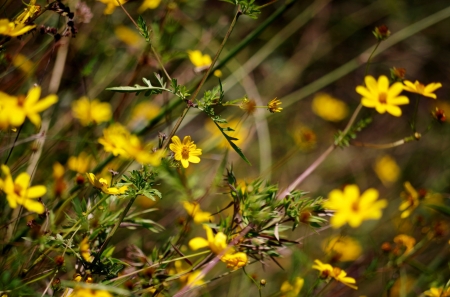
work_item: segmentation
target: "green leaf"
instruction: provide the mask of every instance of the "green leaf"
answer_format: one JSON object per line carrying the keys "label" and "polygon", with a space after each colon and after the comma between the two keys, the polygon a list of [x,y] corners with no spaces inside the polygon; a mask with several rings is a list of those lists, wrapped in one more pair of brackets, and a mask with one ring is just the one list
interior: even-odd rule
{"label": "green leaf", "polygon": [[138,27],[140,35],[143,36],[147,43],[150,43],[150,34],[148,28],[144,19],[139,15],[137,22]]}
{"label": "green leaf", "polygon": [[[226,134],[224,131],[234,131],[233,129],[229,128],[223,128],[220,126],[219,126],[217,122],[213,119],[214,123],[219,129],[226,139],[230,145],[247,164],[251,165],[251,164],[247,158],[245,156],[242,151],[237,145],[232,142],[235,140],[237,140],[237,138],[232,137]],[[232,130],[229,130],[230,129]]]}
{"label": "green leaf", "polygon": [[442,214],[450,217],[450,208],[446,206],[442,205],[427,204],[426,206],[441,213]]}

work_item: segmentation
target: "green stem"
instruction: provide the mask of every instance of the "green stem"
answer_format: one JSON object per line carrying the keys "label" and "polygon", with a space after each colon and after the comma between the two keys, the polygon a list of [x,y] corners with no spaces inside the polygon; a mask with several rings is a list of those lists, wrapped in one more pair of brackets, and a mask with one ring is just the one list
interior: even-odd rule
{"label": "green stem", "polygon": [[370,55],[366,63],[365,74],[366,77],[368,74],[368,72],[372,58],[375,52],[379,46],[381,42],[379,39],[378,41]]}
{"label": "green stem", "polygon": [[19,131],[18,129],[17,134],[12,146],[4,163],[4,165],[6,165],[11,155],[17,141],[23,126],[23,124],[19,127]]}
{"label": "green stem", "polygon": [[411,125],[412,130],[414,133],[417,132],[416,127],[417,121],[417,117],[419,102],[419,98],[420,97],[416,96],[415,106],[414,108],[413,119]]}
{"label": "green stem", "polygon": [[[228,39],[232,32],[241,13],[239,7],[228,30],[210,66],[197,87],[192,96],[191,95],[192,100],[195,100],[199,93],[206,80],[212,71],[216,62],[222,51]],[[163,145],[162,150],[166,149],[172,138],[175,134],[190,108],[191,106],[189,103],[184,110],[182,114],[177,121],[174,127],[171,131],[166,141]]]}
{"label": "green stem", "polygon": [[249,275],[248,274],[245,269],[245,267],[243,267],[243,271],[246,276],[255,284],[258,289],[259,293],[259,296],[262,297],[261,287],[254,278]]}
{"label": "green stem", "polygon": [[130,200],[119,218],[115,225],[102,245],[100,249],[92,262],[95,265],[96,262],[100,260],[100,257],[103,252],[109,243],[111,239],[117,230],[127,214],[132,205],[138,196],[137,195],[130,199]]}

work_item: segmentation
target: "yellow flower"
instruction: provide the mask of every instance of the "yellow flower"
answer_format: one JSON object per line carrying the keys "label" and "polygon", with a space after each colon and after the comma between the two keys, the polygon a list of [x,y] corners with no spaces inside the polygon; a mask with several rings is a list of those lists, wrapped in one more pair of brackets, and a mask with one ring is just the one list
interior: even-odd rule
{"label": "yellow flower", "polygon": [[143,44],[144,40],[135,30],[133,30],[126,26],[121,25],[116,27],[114,31],[117,38],[128,45],[138,47]]}
{"label": "yellow flower", "polygon": [[27,75],[31,75],[33,71],[34,65],[31,61],[27,59],[27,57],[21,54],[16,54],[12,59],[12,64],[16,67],[20,69],[21,71]]}
{"label": "yellow flower", "polygon": [[394,183],[398,178],[400,174],[400,168],[392,157],[388,155],[385,155],[377,159],[374,168],[375,171],[377,175],[384,185],[388,185]]}
{"label": "yellow flower", "polygon": [[53,163],[53,169],[54,189],[55,193],[58,197],[66,188],[66,184],[64,180],[64,176],[65,170],[63,166],[58,162]]}
{"label": "yellow flower", "polygon": [[[207,141],[204,142],[202,146],[206,146],[210,145],[213,146],[217,146],[221,148],[231,148],[230,144],[225,138],[216,125],[212,121],[208,119],[205,125],[205,129],[213,135],[208,137]],[[248,129],[244,126],[243,126],[241,121],[233,119],[228,122],[225,127],[231,127],[235,131],[227,131],[226,134],[232,137],[237,139],[233,141],[239,148],[244,142],[245,138],[248,133]]]}
{"label": "yellow flower", "polygon": [[88,262],[92,262],[94,258],[90,253],[89,245],[88,241],[88,237],[85,237],[80,243],[80,253],[83,259]]}
{"label": "yellow flower", "polygon": [[132,117],[133,120],[150,120],[156,117],[160,112],[160,107],[151,102],[147,101],[145,101],[138,104],[133,108]]}
{"label": "yellow flower", "polygon": [[281,293],[286,293],[281,296],[290,297],[297,297],[300,292],[304,284],[304,279],[300,277],[296,277],[294,281],[294,283],[292,286],[288,281],[284,281],[280,289]]}
{"label": "yellow flower", "polygon": [[196,50],[192,51],[188,50],[187,52],[189,56],[189,58],[193,65],[197,67],[198,68],[202,68],[209,67],[210,64],[211,66],[212,61],[211,57],[209,55],[205,54],[204,56],[201,52],[202,51]]}
{"label": "yellow flower", "polygon": [[213,219],[213,218],[209,212],[205,212],[200,209],[200,205],[196,202],[192,203],[185,201],[184,203],[183,201],[183,206],[190,216],[193,217],[195,223],[201,223],[206,222]]}
{"label": "yellow flower", "polygon": [[25,24],[30,18],[34,17],[34,15],[38,13],[41,9],[40,5],[34,5],[36,2],[36,0],[31,0],[29,4],[26,4],[27,8],[24,9],[24,10],[14,21],[15,24]]}
{"label": "yellow flower", "polygon": [[[113,13],[116,7],[120,6],[117,0],[97,0],[107,5],[103,13],[106,15],[111,14]],[[127,2],[126,1],[126,0],[119,0],[122,5]]]}
{"label": "yellow flower", "polygon": [[361,225],[364,220],[377,219],[381,218],[382,214],[381,210],[387,206],[387,202],[385,199],[376,201],[379,195],[377,190],[372,188],[367,190],[360,196],[360,192],[357,185],[347,185],[344,189],[344,191],[337,189],[330,192],[329,195],[328,200],[324,202],[323,206],[328,209],[334,210],[336,211],[330,221],[333,228],[339,228],[348,222],[351,227],[355,228]]}
{"label": "yellow flower", "polygon": [[[41,92],[41,88],[39,86],[35,86],[30,89],[26,97],[21,95],[17,97],[13,97],[6,94],[0,92],[0,98],[5,97],[9,97],[4,104],[4,108],[8,111],[8,120],[10,125],[18,127],[24,123],[26,116],[35,126],[40,127],[41,119],[38,113],[43,111],[58,101],[58,97],[55,95],[49,95],[41,100],[39,100]],[[12,98],[15,100],[10,100]]]}
{"label": "yellow flower", "polygon": [[425,296],[434,297],[450,297],[450,287],[449,287],[445,289],[442,287],[436,288],[438,287],[433,287],[426,291],[424,293]]}
{"label": "yellow flower", "polygon": [[371,76],[365,76],[365,82],[366,86],[356,86],[356,92],[363,96],[361,103],[364,106],[370,108],[374,108],[381,114],[387,112],[394,116],[398,117],[401,116],[402,112],[398,105],[409,104],[409,99],[405,96],[398,96],[403,90],[403,85],[399,82],[394,83],[392,86],[389,86],[389,79],[383,75],[379,77],[378,82]]}
{"label": "yellow flower", "polygon": [[106,128],[103,131],[103,137],[99,139],[99,143],[103,145],[106,152],[111,152],[115,156],[121,155],[122,157],[129,158],[129,156],[124,148],[127,144],[127,142],[131,134],[126,128],[119,123],[115,123]]}
{"label": "yellow flower", "polygon": [[70,296],[71,297],[113,297],[108,291],[102,290],[93,290],[95,289],[76,287],[73,292]]}
{"label": "yellow flower", "polygon": [[215,76],[219,78],[223,76],[221,75],[223,75],[221,70],[217,69],[213,72],[214,76]]}
{"label": "yellow flower", "polygon": [[102,178],[97,179],[97,177],[92,173],[87,173],[87,176],[90,183],[95,187],[99,189],[103,192],[107,194],[114,195],[120,195],[125,193],[128,187],[127,186],[123,186],[119,188],[115,187],[108,187],[108,185],[106,179]]}
{"label": "yellow flower", "polygon": [[204,224],[203,227],[205,230],[207,234],[207,239],[201,238],[203,237],[198,237],[194,238],[189,241],[189,246],[192,250],[196,250],[201,248],[208,247],[216,254],[220,254],[227,246],[227,237],[223,232],[219,232],[215,235],[214,235],[212,230],[209,226]]}
{"label": "yellow flower", "polygon": [[327,279],[333,278],[337,281],[340,282],[349,287],[356,290],[357,286],[354,285],[356,282],[354,278],[350,277],[348,277],[346,272],[338,267],[334,267],[329,264],[325,264],[321,262],[322,261],[316,259],[314,262],[316,264],[311,267],[314,269],[319,270],[320,274],[319,275],[320,278]]}
{"label": "yellow flower", "polygon": [[11,175],[10,170],[6,165],[2,165],[1,168],[4,174],[4,178],[0,180],[0,188],[6,195],[7,200],[11,208],[16,208],[19,203],[28,210],[41,214],[44,213],[45,209],[44,205],[40,202],[33,200],[34,199],[42,197],[46,192],[46,187],[41,185],[37,186],[29,187],[30,180],[30,176],[25,172],[18,175],[14,181],[13,180]]}
{"label": "yellow flower", "polygon": [[419,203],[419,194],[412,186],[409,182],[405,182],[404,185],[406,192],[402,193],[403,198],[404,202],[401,203],[399,207],[399,211],[401,211],[401,218],[407,218],[411,214],[414,209],[418,207]]}
{"label": "yellow flower", "polygon": [[203,284],[204,284],[204,281],[201,279],[206,275],[202,274],[200,278],[197,277],[201,274],[202,271],[200,269],[189,274],[187,278],[187,284],[193,286],[199,286]]}
{"label": "yellow flower", "polygon": [[92,156],[85,153],[86,152],[81,152],[77,157],[75,156],[71,156],[68,160],[68,166],[70,170],[75,171],[82,174],[86,173],[89,169],[92,158]]}
{"label": "yellow flower", "polygon": [[140,7],[139,6],[138,12],[141,13],[148,9],[154,9],[158,7],[161,1],[162,0],[144,0]]}
{"label": "yellow flower", "polygon": [[80,120],[81,125],[87,126],[93,123],[98,124],[111,120],[111,108],[110,104],[105,102],[100,102],[97,98],[91,101],[86,97],[84,96],[77,100],[72,103],[72,110],[74,117]]}
{"label": "yellow flower", "polygon": [[174,156],[175,160],[180,161],[183,167],[186,168],[189,166],[189,162],[192,163],[199,163],[201,158],[197,157],[202,154],[202,149],[197,149],[195,145],[190,136],[185,136],[182,143],[177,135],[172,137],[172,142],[169,146],[170,150],[174,151]]}
{"label": "yellow flower", "polygon": [[326,93],[319,93],[314,96],[312,103],[312,109],[314,113],[325,120],[333,122],[338,122],[346,118],[349,111],[346,103],[338,99],[337,99]]}
{"label": "yellow flower", "polygon": [[315,148],[316,145],[316,141],[317,137],[313,130],[308,127],[304,126],[300,126],[300,127],[296,129],[291,133],[297,146],[303,151],[309,151]]}
{"label": "yellow flower", "polygon": [[330,255],[331,259],[334,261],[343,261],[341,262],[350,261],[354,261],[360,256],[362,252],[362,248],[358,241],[350,237],[344,236],[336,236],[323,242],[322,247],[325,252]]}
{"label": "yellow flower", "polygon": [[431,83],[425,86],[416,80],[413,84],[411,81],[406,80],[402,82],[406,85],[402,88],[406,91],[414,93],[417,93],[426,97],[428,97],[436,99],[437,97],[434,93],[435,90],[442,87],[442,83]]}
{"label": "yellow flower", "polygon": [[4,35],[14,37],[22,35],[28,32],[36,27],[36,25],[31,25],[17,24],[13,22],[11,22],[7,19],[0,19],[0,35]]}
{"label": "yellow flower", "polygon": [[404,250],[404,254],[405,254],[409,253],[414,247],[416,242],[416,240],[412,237],[404,234],[400,234],[395,237],[393,241]]}
{"label": "yellow flower", "polygon": [[247,254],[242,252],[238,252],[232,254],[228,253],[221,257],[221,261],[227,264],[227,268],[231,268],[234,270],[243,267],[247,265],[248,259]]}
{"label": "yellow flower", "polygon": [[280,112],[284,108],[278,107],[278,106],[282,104],[282,102],[276,98],[274,98],[268,103],[267,108],[271,113]]}

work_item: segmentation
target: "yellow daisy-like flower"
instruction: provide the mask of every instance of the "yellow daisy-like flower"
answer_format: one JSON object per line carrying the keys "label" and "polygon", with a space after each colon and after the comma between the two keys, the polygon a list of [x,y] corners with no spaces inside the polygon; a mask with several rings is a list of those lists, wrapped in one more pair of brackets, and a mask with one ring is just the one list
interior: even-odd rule
{"label": "yellow daisy-like flower", "polygon": [[140,7],[139,6],[138,12],[141,13],[148,9],[154,9],[158,7],[161,1],[162,0],[144,0]]}
{"label": "yellow daisy-like flower", "polygon": [[304,279],[300,277],[296,277],[294,281],[293,285],[288,282],[290,281],[284,281],[280,289],[281,292],[284,293],[282,296],[287,297],[297,297],[300,292],[304,284]]}
{"label": "yellow daisy-like flower", "polygon": [[323,119],[329,121],[334,122],[338,122],[346,118],[349,112],[348,105],[347,107],[346,103],[326,93],[319,93],[314,96],[312,103],[312,109],[314,113]]}
{"label": "yellow daisy-like flower", "polygon": [[406,80],[402,82],[406,85],[402,88],[406,91],[414,93],[417,93],[426,97],[429,97],[435,99],[438,97],[434,94],[435,89],[436,90],[442,87],[442,83],[431,83],[425,86],[418,81],[417,80],[413,83],[410,81]]}
{"label": "yellow daisy-like flower", "polygon": [[239,252],[231,254],[229,253],[223,256],[222,255],[221,261],[227,264],[227,268],[231,268],[234,270],[243,267],[247,265],[248,259],[247,254],[243,252]]}
{"label": "yellow daisy-like flower", "polygon": [[361,103],[364,106],[370,108],[374,108],[381,114],[387,112],[394,116],[398,117],[401,116],[402,112],[398,105],[409,104],[409,99],[405,96],[399,96],[403,89],[403,85],[399,82],[394,83],[392,86],[389,86],[389,79],[383,75],[376,81],[374,77],[370,76],[365,76],[365,82],[366,86],[356,86],[356,92],[363,96]]}
{"label": "yellow daisy-like flower", "polygon": [[115,156],[119,155],[125,158],[129,158],[129,156],[125,149],[125,147],[131,134],[126,128],[119,123],[115,123],[106,128],[103,131],[103,137],[99,138],[99,143],[103,145],[106,152],[111,152]]}
{"label": "yellow daisy-like flower", "polygon": [[39,127],[41,123],[41,118],[39,113],[45,110],[58,101],[57,95],[49,95],[41,100],[40,99],[41,89],[38,85],[31,88],[26,96],[21,95],[17,97],[13,97],[1,92],[0,93],[0,99],[6,98],[3,102],[3,106],[7,112],[8,120],[9,124],[16,127],[22,125],[27,117],[35,126]]}
{"label": "yellow daisy-like flower", "polygon": [[332,261],[339,261],[343,262],[356,260],[362,253],[362,248],[359,242],[351,237],[345,236],[335,236],[323,242],[322,248],[326,253],[330,255]]}
{"label": "yellow daisy-like flower", "polygon": [[102,290],[96,290],[88,288],[76,287],[73,292],[70,296],[71,297],[113,297],[108,291]]}
{"label": "yellow daisy-like flower", "polygon": [[77,156],[71,156],[68,160],[68,166],[70,170],[75,171],[78,173],[83,174],[87,172],[90,166],[91,160],[92,160],[92,156],[84,152],[82,152]]}
{"label": "yellow daisy-like flower", "polygon": [[329,279],[333,278],[337,281],[351,288],[356,290],[358,286],[355,286],[356,281],[353,277],[348,277],[346,272],[343,270],[337,267],[333,267],[332,265],[323,263],[319,260],[316,259],[314,262],[315,264],[311,267],[314,269],[319,270],[320,274],[319,277],[323,279]]}
{"label": "yellow daisy-like flower", "polygon": [[207,225],[203,225],[204,230],[205,229],[207,237],[206,239],[199,237],[194,238],[189,241],[189,246],[192,250],[196,250],[201,248],[208,247],[216,254],[220,254],[227,246],[227,236],[223,232],[219,232],[214,236],[212,229]]}
{"label": "yellow daisy-like flower", "polygon": [[[120,6],[117,0],[97,0],[107,5],[103,13],[106,15],[112,14],[114,11],[116,7]],[[126,3],[126,0],[119,0],[122,5]]]}
{"label": "yellow daisy-like flower", "polygon": [[282,102],[276,98],[274,98],[268,103],[267,108],[271,113],[280,112],[284,108],[282,108],[278,106],[282,104]]}
{"label": "yellow daisy-like flower", "polygon": [[171,140],[174,142],[169,145],[170,150],[174,151],[174,156],[175,160],[180,161],[183,167],[186,168],[189,166],[189,162],[192,163],[199,163],[201,158],[197,157],[202,154],[202,150],[197,148],[193,141],[191,141],[191,136],[185,136],[182,143],[178,136],[173,136]]}
{"label": "yellow daisy-like flower", "polygon": [[0,180],[0,188],[6,195],[7,200],[11,208],[16,208],[18,204],[21,205],[30,211],[32,211],[40,214],[44,213],[45,209],[44,205],[40,202],[33,200],[43,196],[47,192],[46,187],[41,185],[37,186],[29,187],[30,177],[26,172],[20,173],[14,181],[11,175],[10,170],[6,165],[2,165],[1,168],[4,174],[4,178]]}
{"label": "yellow daisy-like flower", "polygon": [[89,181],[94,187],[99,189],[103,192],[107,194],[114,195],[120,195],[125,193],[128,187],[127,186],[123,186],[119,188],[115,187],[108,187],[108,185],[106,179],[102,178],[98,178],[92,173],[87,173],[87,176]]}
{"label": "yellow daisy-like flower", "polygon": [[402,194],[404,201],[400,204],[399,209],[399,211],[403,212],[401,214],[401,219],[409,217],[412,212],[419,206],[419,194],[410,183],[411,182],[405,182],[404,185],[406,192],[402,193]]}
{"label": "yellow daisy-like flower", "polygon": [[203,55],[201,51],[197,50],[192,51],[188,50],[187,52],[190,60],[193,65],[198,68],[210,67],[208,66],[211,65],[212,61],[211,57],[207,54]]}
{"label": "yellow daisy-like flower", "polygon": [[83,126],[87,126],[91,124],[99,124],[110,120],[112,115],[111,111],[111,107],[109,103],[101,102],[97,99],[91,100],[84,96],[77,100],[72,103],[72,110],[74,117],[80,120],[80,122]]}
{"label": "yellow daisy-like flower", "polygon": [[402,234],[395,236],[393,240],[403,251],[404,249],[404,254],[406,254],[410,252],[414,247],[416,243],[416,241],[413,237],[403,234]]}
{"label": "yellow daisy-like flower", "polygon": [[213,218],[209,212],[205,212],[200,209],[200,205],[196,202],[192,203],[185,201],[184,203],[183,201],[183,206],[188,213],[194,220],[195,223],[199,223],[208,222],[208,221],[213,219]]}
{"label": "yellow daisy-like flower", "polygon": [[338,228],[347,223],[352,227],[355,228],[361,225],[364,220],[377,219],[381,218],[382,214],[381,210],[387,206],[387,200],[377,200],[379,194],[377,190],[372,188],[367,190],[360,196],[360,192],[357,185],[347,185],[344,189],[344,191],[337,189],[330,192],[329,195],[328,200],[324,202],[323,206],[328,209],[336,211],[330,222],[333,228]]}
{"label": "yellow daisy-like flower", "polygon": [[442,287],[436,288],[438,287],[433,287],[426,291],[424,293],[425,296],[434,297],[450,297],[450,287],[449,287],[445,289]]}
{"label": "yellow daisy-like flower", "polygon": [[36,27],[36,25],[31,25],[17,24],[13,22],[11,22],[7,19],[0,19],[0,35],[4,35],[8,36],[15,37],[22,35],[28,32]]}

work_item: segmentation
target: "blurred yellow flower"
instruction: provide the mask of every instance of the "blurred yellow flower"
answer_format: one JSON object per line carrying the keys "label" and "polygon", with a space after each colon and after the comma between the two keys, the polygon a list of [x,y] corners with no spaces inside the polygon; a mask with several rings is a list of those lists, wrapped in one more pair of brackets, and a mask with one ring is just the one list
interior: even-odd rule
{"label": "blurred yellow flower", "polygon": [[278,106],[282,104],[282,102],[276,98],[274,98],[268,103],[267,108],[271,113],[280,112],[284,108],[282,108]]}
{"label": "blurred yellow flower", "polygon": [[80,243],[80,248],[79,246],[80,252],[80,253],[83,259],[88,262],[92,262],[94,259],[90,252],[88,240],[88,237],[85,237]]}
{"label": "blurred yellow flower", "polygon": [[[97,0],[107,5],[103,13],[106,15],[111,14],[113,13],[116,7],[120,6],[117,0]],[[119,0],[122,5],[126,3],[126,0]]]}
{"label": "blurred yellow flower", "polygon": [[171,138],[172,142],[169,146],[170,150],[174,151],[174,156],[175,160],[180,161],[184,168],[188,168],[189,163],[199,163],[200,159],[198,156],[202,155],[202,150],[197,148],[193,141],[191,141],[191,136],[185,136],[182,143],[177,135]]}
{"label": "blurred yellow flower", "polygon": [[71,156],[68,160],[68,166],[70,170],[75,171],[78,173],[83,174],[87,172],[90,166],[91,160],[92,160],[92,156],[84,152],[81,152],[77,157],[75,156]]}
{"label": "blurred yellow flower", "polygon": [[114,195],[120,195],[125,193],[128,187],[127,186],[123,186],[119,188],[115,187],[108,187],[108,185],[107,180],[103,178],[99,178],[99,179],[92,173],[87,173],[87,176],[89,181],[94,187],[99,189],[103,192],[107,194]]}
{"label": "blurred yellow flower", "polygon": [[330,221],[333,228],[338,228],[347,223],[353,228],[360,226],[363,221],[373,219],[377,220],[381,218],[382,214],[381,210],[387,206],[387,200],[377,200],[379,194],[377,190],[372,188],[367,190],[360,196],[360,192],[357,185],[347,185],[343,191],[336,189],[329,193],[328,200],[323,203],[324,208],[336,211]]}
{"label": "blurred yellow flower", "polygon": [[405,182],[404,185],[406,192],[402,192],[402,197],[404,201],[400,204],[399,209],[402,213],[401,214],[401,218],[405,218],[409,217],[413,210],[418,207],[419,203],[419,194],[412,186],[409,182]]}
{"label": "blurred yellow flower", "polygon": [[138,11],[139,13],[143,13],[145,10],[150,9],[154,9],[158,7],[161,1],[162,0],[144,0],[140,7],[139,7]]}
{"label": "blurred yellow flower", "polygon": [[31,25],[17,24],[13,22],[11,22],[7,19],[0,19],[0,35],[4,35],[8,36],[15,37],[22,35],[28,32],[36,27],[36,25]]}
{"label": "blurred yellow flower", "polygon": [[234,270],[243,267],[247,265],[248,259],[247,254],[242,252],[239,252],[235,253],[228,253],[221,257],[221,261],[227,264],[227,268],[231,268]]}
{"label": "blurred yellow flower", "polygon": [[198,68],[209,67],[207,66],[211,65],[212,61],[211,57],[207,54],[203,55],[201,51],[197,50],[192,51],[188,50],[187,52],[190,60],[193,65]]}
{"label": "blurred yellow flower", "polygon": [[193,250],[195,250],[206,247],[209,247],[214,254],[220,254],[227,246],[227,236],[223,232],[219,232],[214,236],[212,229],[208,225],[204,224],[203,227],[206,230],[207,238],[205,239],[201,237],[197,237],[190,240],[188,246]]}
{"label": "blurred yellow flower", "polygon": [[402,112],[398,105],[409,104],[409,99],[405,96],[399,96],[403,89],[403,83],[397,82],[389,86],[389,79],[385,75],[381,75],[376,82],[375,77],[369,76],[364,77],[366,86],[356,86],[356,92],[363,96],[361,103],[364,106],[370,108],[375,108],[378,113],[382,114],[387,112],[394,116],[398,117],[401,116]]}
{"label": "blurred yellow flower", "polygon": [[450,287],[448,287],[444,289],[444,287],[433,287],[426,291],[424,293],[425,296],[434,297],[450,297]]}
{"label": "blurred yellow flower", "polygon": [[109,103],[101,102],[97,99],[91,100],[84,96],[77,100],[72,103],[72,110],[75,118],[79,119],[81,124],[84,126],[87,126],[91,124],[98,124],[109,121],[111,118],[111,107]]}
{"label": "blurred yellow flower", "polygon": [[5,109],[7,120],[11,126],[17,127],[23,124],[26,117],[36,126],[39,127],[41,123],[41,118],[39,113],[45,110],[58,101],[58,97],[55,95],[49,95],[41,100],[40,101],[41,89],[38,85],[31,88],[26,96],[21,95],[17,97],[10,96],[4,93],[0,92],[0,101],[2,101],[3,107]]}
{"label": "blurred yellow flower", "polygon": [[362,248],[358,241],[350,237],[346,236],[334,236],[329,239],[325,240],[322,244],[322,248],[330,257],[332,261],[339,261],[343,262],[356,260],[362,253]]}
{"label": "blurred yellow flower", "polygon": [[300,292],[304,284],[304,279],[300,277],[296,277],[292,286],[289,282],[288,280],[284,281],[280,289],[281,292],[284,293],[282,296],[287,297],[297,297]]}
{"label": "blurred yellow flower", "polygon": [[356,281],[353,277],[348,277],[346,272],[338,267],[334,267],[329,264],[322,263],[321,261],[316,259],[314,262],[315,264],[311,267],[314,269],[319,270],[320,274],[319,275],[320,278],[329,280],[329,279],[333,278],[337,281],[351,288],[356,290],[358,286],[355,286]]}
{"label": "blurred yellow flower", "polygon": [[437,97],[434,93],[435,90],[442,87],[442,83],[431,83],[425,86],[418,81],[416,80],[413,84],[411,81],[405,80],[402,82],[406,85],[402,88],[406,91],[414,93],[417,93],[426,97],[428,97],[436,99]]}
{"label": "blurred yellow flower", "polygon": [[349,112],[346,103],[340,100],[335,98],[328,94],[324,93],[319,93],[314,96],[312,103],[312,109],[314,113],[325,120],[333,122],[338,122],[346,118]]}
{"label": "blurred yellow flower", "polygon": [[103,145],[106,152],[111,152],[115,156],[119,155],[123,157],[128,158],[129,156],[124,148],[127,144],[127,140],[128,140],[131,134],[126,128],[119,123],[115,123],[106,128],[103,131],[103,137],[99,138],[99,143]]}
{"label": "blurred yellow flower", "polygon": [[151,102],[147,101],[143,101],[135,106],[133,109],[132,113],[132,117],[133,121],[146,120],[151,120],[157,116],[160,112],[160,110],[161,110],[159,106]]}
{"label": "blurred yellow flower", "polygon": [[[205,144],[206,146],[211,143],[215,146],[222,148],[232,148],[228,142],[223,135],[217,126],[212,121],[208,119],[204,126],[206,130],[212,134],[207,140]],[[248,129],[244,126],[243,126],[241,121],[237,120],[231,120],[224,126],[234,129],[234,131],[227,131],[226,134],[232,137],[237,139],[233,141],[239,148],[242,145],[248,133]]]}
{"label": "blurred yellow flower", "polygon": [[21,205],[28,210],[40,214],[44,213],[45,209],[44,205],[40,202],[33,199],[41,198],[47,191],[45,186],[41,185],[37,186],[29,187],[30,181],[30,176],[25,172],[21,173],[17,176],[15,180],[12,178],[9,167],[5,165],[0,165],[4,176],[0,181],[0,188],[6,195],[7,200],[11,208],[15,208],[19,205]]}
{"label": "blurred yellow flower", "polygon": [[223,76],[221,75],[223,75],[221,70],[217,69],[213,72],[214,76],[215,76],[219,78]]}
{"label": "blurred yellow flower", "polygon": [[203,273],[201,277],[198,276],[200,275],[202,271],[200,269],[189,274],[186,281],[188,285],[195,286],[199,286],[205,283],[204,282],[203,280],[202,280],[205,275]]}
{"label": "blurred yellow flower", "polygon": [[15,24],[25,24],[31,18],[39,12],[41,11],[41,6],[39,5],[34,5],[36,2],[36,0],[30,0],[30,3],[25,5],[28,7],[24,9],[22,13],[17,16],[14,21]]}
{"label": "blurred yellow flower", "polygon": [[54,191],[56,196],[60,196],[62,192],[66,189],[66,184],[64,180],[65,169],[64,168],[59,162],[55,162],[53,165],[53,171],[54,187]]}
{"label": "blurred yellow flower", "polygon": [[291,133],[294,140],[297,146],[303,151],[309,151],[315,148],[317,139],[317,137],[313,130],[306,126],[301,126],[297,129],[296,129]]}
{"label": "blurred yellow flower", "polygon": [[117,38],[128,45],[137,47],[141,46],[144,42],[144,41],[143,37],[139,35],[136,31],[126,26],[120,25],[116,27],[114,31]]}
{"label": "blurred yellow flower", "polygon": [[34,63],[29,60],[28,59],[27,57],[21,54],[17,54],[13,56],[12,60],[12,64],[17,68],[27,75],[31,75],[33,71],[34,65]]}
{"label": "blurred yellow flower", "polygon": [[94,290],[90,288],[88,288],[76,287],[70,297],[113,297],[108,291],[102,290]]}
{"label": "blurred yellow flower", "polygon": [[374,170],[377,175],[381,181],[384,185],[388,185],[394,183],[399,178],[400,174],[400,168],[392,157],[388,155],[384,155],[384,156],[377,158],[377,159],[374,166]]}
{"label": "blurred yellow flower", "polygon": [[200,208],[200,205],[196,202],[192,203],[185,201],[184,203],[183,201],[183,206],[188,213],[194,220],[195,223],[199,223],[208,222],[209,220],[213,220],[214,217],[211,216],[211,213],[202,211]]}
{"label": "blurred yellow flower", "polygon": [[406,254],[408,253],[414,248],[416,241],[413,237],[403,234],[402,234],[395,236],[393,240],[402,251],[404,250],[404,254]]}

